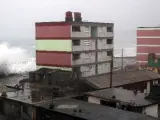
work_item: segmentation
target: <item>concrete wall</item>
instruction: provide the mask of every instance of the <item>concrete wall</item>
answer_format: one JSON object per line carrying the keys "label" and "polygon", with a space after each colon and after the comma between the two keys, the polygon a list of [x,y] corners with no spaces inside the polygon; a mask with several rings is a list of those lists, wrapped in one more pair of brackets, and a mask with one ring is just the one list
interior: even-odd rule
{"label": "concrete wall", "polygon": [[74,60],[72,61],[72,65],[85,64],[90,63],[94,63],[95,61],[95,52],[91,52],[87,53],[80,53],[80,59],[76,60]]}
{"label": "concrete wall", "polygon": [[107,32],[107,37],[114,37],[114,33],[112,32]]}
{"label": "concrete wall", "polygon": [[100,104],[100,99],[95,97],[89,96],[88,98],[88,102],[91,103]]}
{"label": "concrete wall", "polygon": [[[80,28],[81,32],[71,32],[71,37],[91,37],[91,27],[87,26],[80,26]],[[72,30],[71,29],[71,31],[72,31]]]}
{"label": "concrete wall", "polygon": [[107,26],[103,26],[105,27],[98,27],[98,37],[113,37],[113,32],[108,32],[107,30]]}
{"label": "concrete wall", "polygon": [[95,65],[87,65],[85,66],[81,66],[81,67],[80,70],[81,68],[82,77],[86,77],[95,75]]}
{"label": "concrete wall", "polygon": [[98,49],[112,49],[113,48],[113,44],[107,44],[107,39],[98,39]]}
{"label": "concrete wall", "polygon": [[144,114],[152,116],[158,118],[158,104],[150,106],[149,106],[143,109],[142,113],[143,111],[143,115]]}
{"label": "concrete wall", "polygon": [[31,120],[32,118],[32,114],[35,109],[35,107],[30,106],[32,105],[25,104],[25,105],[27,109],[26,108],[27,112],[26,114],[23,109],[24,105],[23,107],[24,104],[19,103],[21,102],[12,101],[4,100],[4,111],[5,115],[8,115],[12,117],[14,119],[12,120],[19,118],[20,117],[26,120]]}
{"label": "concrete wall", "polygon": [[21,111],[21,115],[23,119],[28,120],[32,120],[33,115],[33,111],[37,109],[36,108],[31,106],[31,105],[26,104],[27,108],[27,112],[29,113],[25,113],[23,110],[23,106],[22,104]]}
{"label": "concrete wall", "polygon": [[150,82],[151,81],[147,82],[147,88],[146,93],[149,94],[150,92]]}
{"label": "concrete wall", "polygon": [[4,113],[5,115],[9,115],[13,116],[13,118],[14,120],[15,118],[14,117],[18,117],[21,115],[21,107],[20,103],[12,102],[10,102],[6,100],[4,100]]}
{"label": "concrete wall", "polygon": [[98,74],[109,73],[110,71],[110,63],[102,63],[98,64]]}
{"label": "concrete wall", "polygon": [[98,37],[107,37],[107,27],[98,27]]}
{"label": "concrete wall", "polygon": [[107,51],[100,51],[102,52],[98,52],[98,62],[105,61],[110,61],[111,60],[111,56],[109,56],[107,55]]}
{"label": "concrete wall", "polygon": [[73,46],[73,45],[72,43],[73,48],[72,46],[73,53],[74,51],[78,51],[91,50],[95,50],[95,40],[80,40],[80,45],[78,46]]}

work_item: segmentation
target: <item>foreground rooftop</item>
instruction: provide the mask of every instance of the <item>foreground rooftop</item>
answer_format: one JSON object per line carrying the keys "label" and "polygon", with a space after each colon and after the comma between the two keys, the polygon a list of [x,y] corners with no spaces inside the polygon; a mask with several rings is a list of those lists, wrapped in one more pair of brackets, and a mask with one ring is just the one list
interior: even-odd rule
{"label": "foreground rooftop", "polygon": [[59,113],[66,114],[72,116],[78,117],[87,120],[107,120],[105,119],[112,120],[156,120],[156,119],[142,114],[125,111],[118,109],[105,106],[103,106],[86,102],[73,99],[58,99],[53,101],[54,107],[55,105],[54,109],[49,109],[49,106],[50,102],[46,103],[41,103],[43,104],[38,105],[38,107],[48,109],[50,111],[61,112]]}

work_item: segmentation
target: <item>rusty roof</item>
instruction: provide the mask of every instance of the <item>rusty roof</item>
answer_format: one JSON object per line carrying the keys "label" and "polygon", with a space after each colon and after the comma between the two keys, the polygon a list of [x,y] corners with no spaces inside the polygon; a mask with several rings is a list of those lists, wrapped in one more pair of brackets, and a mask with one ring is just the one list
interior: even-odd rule
{"label": "rusty roof", "polygon": [[[136,70],[134,71],[130,71],[121,73],[113,74],[113,79],[112,77],[113,81],[112,82],[114,87],[119,86],[125,85],[127,84],[136,83],[140,82],[153,80],[156,79],[160,79],[160,75],[157,74],[151,71],[145,70]],[[86,78],[86,82],[94,88],[97,89],[109,88],[110,86],[110,74],[107,74],[103,75],[97,76]]]}

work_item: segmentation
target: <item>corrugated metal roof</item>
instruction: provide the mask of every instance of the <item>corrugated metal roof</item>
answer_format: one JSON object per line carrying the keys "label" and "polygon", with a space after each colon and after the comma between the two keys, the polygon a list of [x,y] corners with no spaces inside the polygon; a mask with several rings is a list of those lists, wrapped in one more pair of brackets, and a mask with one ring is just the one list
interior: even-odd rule
{"label": "corrugated metal roof", "polygon": [[[136,71],[122,72],[124,73],[113,74],[113,86],[119,86],[127,84],[136,83],[140,82],[147,81],[155,79],[160,79],[160,75],[157,74],[151,71],[143,70],[134,70]],[[108,88],[110,84],[110,74],[106,74],[104,75],[96,76],[88,78],[86,78],[86,82],[96,89]]]}

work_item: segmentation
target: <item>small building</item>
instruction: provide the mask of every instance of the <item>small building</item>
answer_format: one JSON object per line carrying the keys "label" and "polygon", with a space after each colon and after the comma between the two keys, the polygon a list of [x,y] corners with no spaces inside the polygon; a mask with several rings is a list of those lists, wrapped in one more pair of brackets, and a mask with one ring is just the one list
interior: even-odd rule
{"label": "small building", "polygon": [[73,76],[83,77],[94,76],[110,72],[110,68],[111,58],[113,52],[114,36],[113,32],[114,24],[110,23],[86,22],[82,21],[81,13],[75,12],[74,15],[74,20],[73,17],[72,12],[66,12],[66,20],[64,21],[50,22],[40,22],[35,24],[36,28],[36,60],[37,70],[41,68],[45,68],[58,69],[67,71],[71,71],[73,74]]}
{"label": "small building", "polygon": [[37,112],[37,119],[39,120],[43,118],[43,119],[52,120],[54,119],[59,120],[64,120],[62,119],[69,120],[108,120],[156,120],[155,118],[141,114],[137,113],[135,113],[114,108],[100,105],[95,104],[82,101],[69,98],[65,98],[67,99],[62,99],[54,100],[53,102],[53,106],[54,107],[50,108],[50,103],[52,102],[41,103],[43,104],[38,105]]}
{"label": "small building", "polygon": [[88,97],[88,102],[93,103],[104,105],[108,106],[125,110],[135,112],[144,114],[149,115],[153,117],[158,118],[160,116],[159,109],[159,104],[158,106],[159,101],[155,100],[147,99],[145,99],[146,95],[143,93],[142,93],[135,91],[131,91],[119,88],[108,88],[110,89],[106,89],[92,92],[85,93],[87,94],[84,95]]}
{"label": "small building", "polygon": [[[150,91],[150,87],[151,89],[152,85],[159,83],[160,79],[160,75],[157,74],[151,71],[147,70],[134,70],[132,71],[128,71],[121,73],[113,74],[112,79],[112,86],[115,87],[121,87],[125,89],[131,90],[135,90],[139,91],[143,93],[147,93],[147,95]],[[109,88],[110,86],[110,74],[104,74],[106,75],[90,77],[86,79],[86,82],[91,86],[96,89],[98,90],[99,89]]]}

